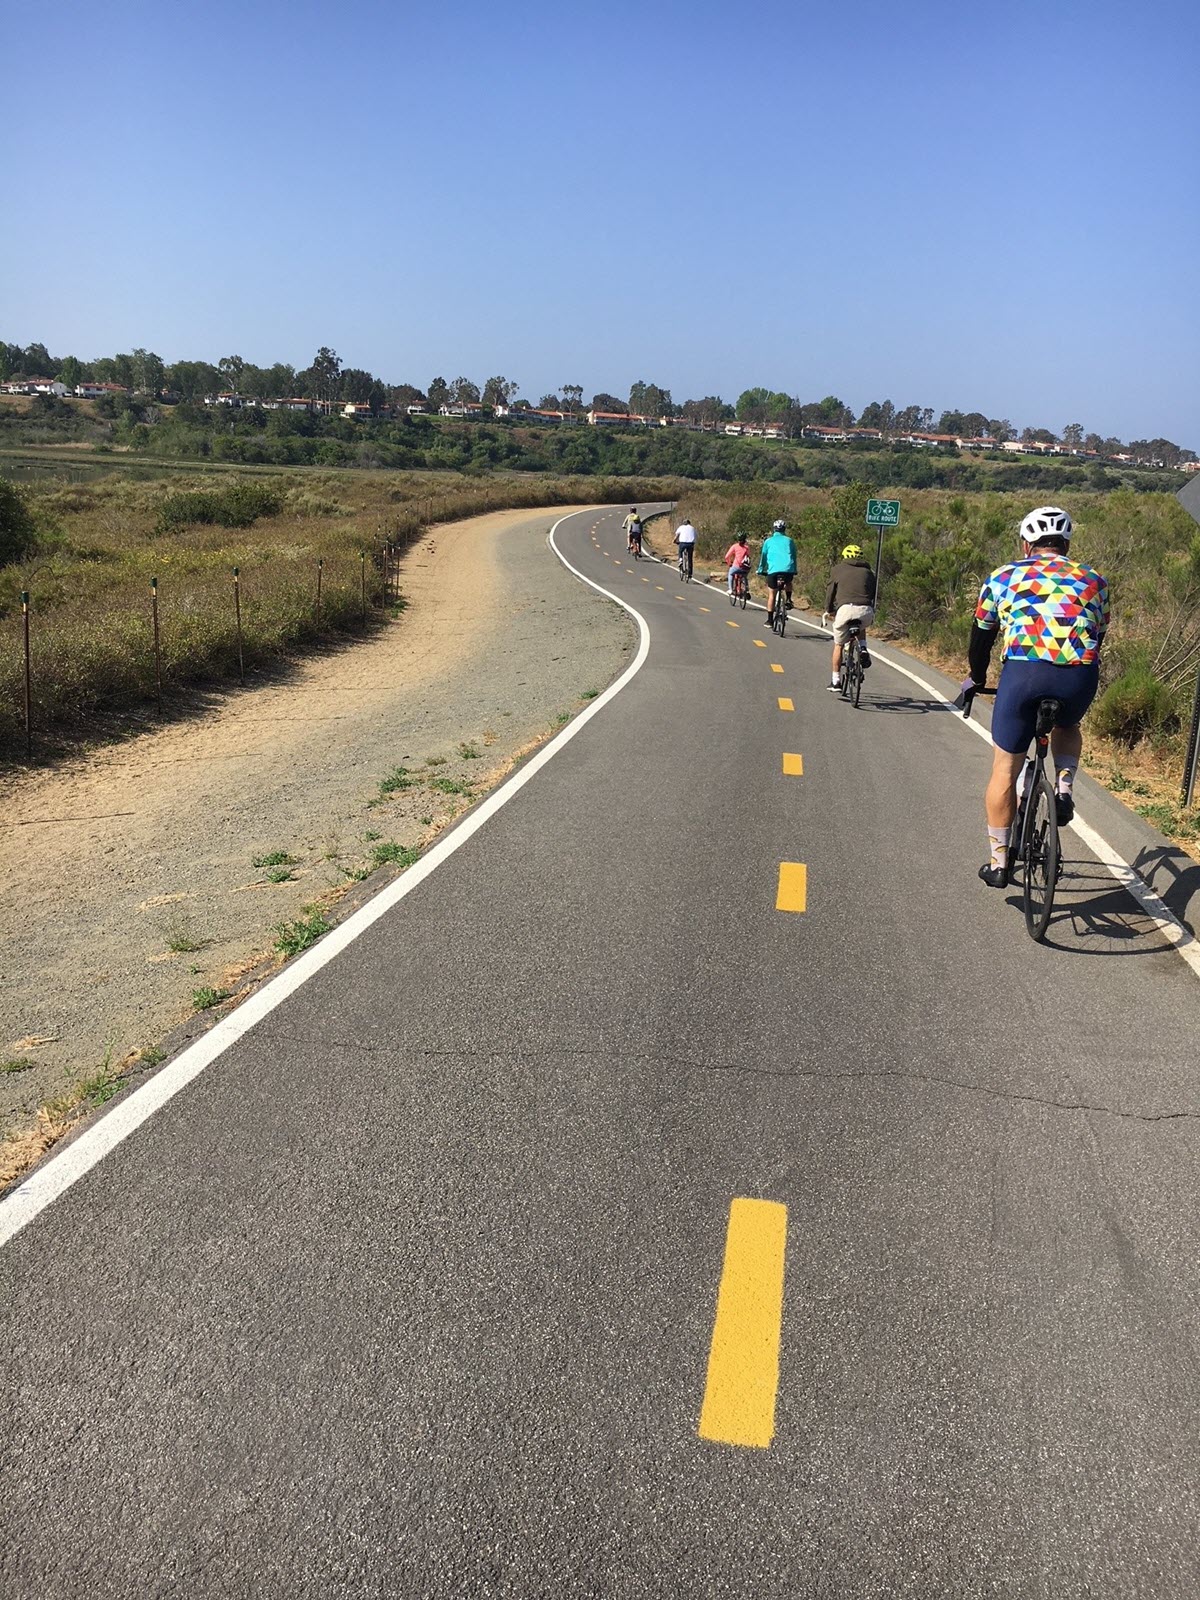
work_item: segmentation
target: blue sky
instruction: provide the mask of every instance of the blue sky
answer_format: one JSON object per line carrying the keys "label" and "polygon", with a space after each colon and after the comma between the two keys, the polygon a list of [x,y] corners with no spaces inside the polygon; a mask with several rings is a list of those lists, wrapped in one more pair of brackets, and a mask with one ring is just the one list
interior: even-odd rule
{"label": "blue sky", "polygon": [[871,399],[975,410],[1058,431],[1071,420],[1122,438],[1164,436],[1200,449],[1200,204],[1192,7],[1166,0],[1143,12],[1110,4],[825,4],[610,3],[597,5],[284,1],[0,0],[0,54],[6,61],[4,186],[8,236],[0,257],[0,337],[86,358],[143,345],[164,356],[307,364],[320,344],[394,382],[505,374],[532,400],[567,381],[623,395],[638,377],[671,388],[676,400],[763,384],[811,399],[833,392],[858,409]]}

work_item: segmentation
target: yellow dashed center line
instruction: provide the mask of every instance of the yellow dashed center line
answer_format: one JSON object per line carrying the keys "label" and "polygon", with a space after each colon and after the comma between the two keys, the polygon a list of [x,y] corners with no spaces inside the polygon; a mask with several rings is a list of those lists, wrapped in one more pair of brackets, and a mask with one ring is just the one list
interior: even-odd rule
{"label": "yellow dashed center line", "polygon": [[783,774],[799,776],[803,775],[803,759],[800,753],[783,753]]}
{"label": "yellow dashed center line", "polygon": [[781,711],[790,712],[794,712],[794,703],[789,697],[778,697],[778,706]]}
{"label": "yellow dashed center line", "polygon": [[780,911],[803,913],[806,909],[807,871],[804,863],[784,862],[780,864],[777,892],[776,909]]}
{"label": "yellow dashed center line", "polygon": [[776,673],[783,673],[784,669],[783,664],[771,663],[771,670]]}
{"label": "yellow dashed center line", "polygon": [[664,587],[661,585],[655,585],[657,592],[664,592]]}
{"label": "yellow dashed center line", "polygon": [[778,1202],[739,1198],[731,1202],[722,1273],[698,1433],[701,1438],[720,1443],[764,1449],[772,1442],[778,1385],[787,1208]]}
{"label": "yellow dashed center line", "polygon": [[644,577],[643,576],[641,581],[648,583],[650,582],[649,578]]}
{"label": "yellow dashed center line", "polygon": [[736,628],[740,626],[737,622],[727,619],[727,625],[731,627]]}
{"label": "yellow dashed center line", "polygon": [[699,609],[702,612],[707,614],[710,613],[710,608],[703,606],[699,607]]}
{"label": "yellow dashed center line", "polygon": [[753,644],[757,647],[765,649],[766,648],[764,640],[759,639],[753,640]]}

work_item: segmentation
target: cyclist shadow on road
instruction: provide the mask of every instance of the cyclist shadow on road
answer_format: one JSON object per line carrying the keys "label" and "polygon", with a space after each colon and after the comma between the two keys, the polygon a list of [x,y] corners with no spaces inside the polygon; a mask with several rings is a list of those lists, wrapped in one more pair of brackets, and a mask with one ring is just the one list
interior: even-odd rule
{"label": "cyclist shadow on road", "polygon": [[[1063,875],[1058,885],[1052,917],[1043,942],[1045,947],[1074,955],[1152,956],[1164,954],[1170,947],[1158,927],[1124,887],[1114,881],[1103,868],[1090,861],[1063,859]],[[1019,915],[1024,905],[1019,886],[1006,897]]]}
{"label": "cyclist shadow on road", "polygon": [[899,695],[891,696],[883,695],[877,696],[869,695],[865,690],[859,709],[902,714],[925,714],[935,711],[943,711],[947,709],[945,703],[939,700],[923,699]]}

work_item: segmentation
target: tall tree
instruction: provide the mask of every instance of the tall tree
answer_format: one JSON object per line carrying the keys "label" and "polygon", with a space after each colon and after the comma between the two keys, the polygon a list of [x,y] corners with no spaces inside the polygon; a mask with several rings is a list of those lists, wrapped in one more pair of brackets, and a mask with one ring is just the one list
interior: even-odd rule
{"label": "tall tree", "polygon": [[631,386],[628,401],[628,408],[631,413],[638,415],[643,414],[647,386],[644,380],[639,379]]}
{"label": "tall tree", "polygon": [[427,392],[429,404],[434,411],[438,410],[444,405],[448,405],[452,397],[450,387],[444,378],[439,376],[429,384]]}
{"label": "tall tree", "polygon": [[454,401],[460,405],[480,403],[480,392],[478,386],[466,378],[459,376],[451,386]]}
{"label": "tall tree", "polygon": [[44,344],[34,343],[24,348],[22,358],[24,375],[31,377],[49,377],[56,369],[58,363],[53,360]]}
{"label": "tall tree", "polygon": [[1084,432],[1083,425],[1077,422],[1066,425],[1062,431],[1061,440],[1062,444],[1072,449],[1078,449],[1082,448]]}
{"label": "tall tree", "polygon": [[71,390],[83,381],[83,365],[75,356],[71,355],[62,360],[56,377]]}
{"label": "tall tree", "polygon": [[219,359],[218,368],[224,383],[230,391],[241,393],[241,382],[246,363],[240,355],[233,355]]}
{"label": "tall tree", "polygon": [[1016,439],[1016,429],[1009,419],[1002,419],[994,418],[988,420],[986,433],[999,444]]}
{"label": "tall tree", "polygon": [[326,401],[332,401],[337,398],[342,364],[335,351],[327,347],[320,347],[311,364],[309,371],[311,392],[315,398]]}
{"label": "tall tree", "polygon": [[590,409],[596,411],[623,414],[628,414],[629,407],[625,402],[606,392],[600,392],[593,395]]}
{"label": "tall tree", "polygon": [[565,410],[577,413],[582,407],[582,398],[583,390],[581,385],[568,384],[561,387],[561,392]]}
{"label": "tall tree", "polygon": [[493,407],[508,406],[519,391],[519,385],[499,375],[488,378],[482,390],[482,404]]}

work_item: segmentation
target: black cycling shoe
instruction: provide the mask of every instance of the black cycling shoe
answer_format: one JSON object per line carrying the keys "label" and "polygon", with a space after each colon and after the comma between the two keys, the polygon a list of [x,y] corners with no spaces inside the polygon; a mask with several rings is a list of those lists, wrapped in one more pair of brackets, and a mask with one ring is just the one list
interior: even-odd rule
{"label": "black cycling shoe", "polygon": [[1075,810],[1073,794],[1056,793],[1055,798],[1057,823],[1060,828],[1068,825],[1073,819]]}
{"label": "black cycling shoe", "polygon": [[1009,885],[1009,868],[1005,866],[994,866],[989,863],[980,867],[978,877],[988,886],[994,888],[1003,888]]}
{"label": "black cycling shoe", "polygon": [[864,649],[860,651],[860,664],[865,671],[870,668],[872,664],[871,657],[867,651]]}

